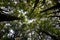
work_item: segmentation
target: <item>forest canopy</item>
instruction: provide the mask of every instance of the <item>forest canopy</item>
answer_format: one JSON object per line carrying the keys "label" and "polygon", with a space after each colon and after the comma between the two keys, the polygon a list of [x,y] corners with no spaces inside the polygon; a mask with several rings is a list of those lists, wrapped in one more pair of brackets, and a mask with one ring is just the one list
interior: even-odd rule
{"label": "forest canopy", "polygon": [[[4,21],[0,22],[0,40],[60,40],[60,1],[58,0],[0,0],[0,9],[4,9],[2,10],[0,10],[0,13],[9,15],[18,17],[19,19],[20,17],[20,20],[6,21]],[[0,15],[0,19],[1,21],[1,17]],[[5,19],[4,16],[3,19]],[[9,19],[11,18],[6,18]]]}

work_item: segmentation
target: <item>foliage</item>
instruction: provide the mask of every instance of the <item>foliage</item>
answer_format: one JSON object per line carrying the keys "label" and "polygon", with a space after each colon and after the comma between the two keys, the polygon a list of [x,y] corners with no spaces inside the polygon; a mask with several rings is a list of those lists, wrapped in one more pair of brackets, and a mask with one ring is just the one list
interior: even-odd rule
{"label": "foliage", "polygon": [[[60,6],[58,8],[58,6],[54,6],[58,4],[59,5],[60,5],[59,2],[58,0],[57,2],[53,0],[0,0],[0,8],[6,9],[10,11],[6,12],[3,12],[10,15],[12,15],[16,16],[22,19],[19,20],[9,21],[0,22],[0,40],[15,40],[13,39],[17,40],[15,39],[17,38],[21,40],[45,40],[43,39],[48,40],[46,39],[53,40],[59,40],[60,38],[60,32],[59,21],[58,17],[56,17],[56,15],[60,16],[59,13],[60,15],[59,10],[60,12]],[[51,17],[51,16],[55,16],[55,17]],[[55,8],[57,7],[57,9]]]}

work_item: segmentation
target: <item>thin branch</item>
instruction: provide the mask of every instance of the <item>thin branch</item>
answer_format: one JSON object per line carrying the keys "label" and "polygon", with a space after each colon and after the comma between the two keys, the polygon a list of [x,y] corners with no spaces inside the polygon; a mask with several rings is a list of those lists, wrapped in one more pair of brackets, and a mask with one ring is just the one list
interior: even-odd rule
{"label": "thin branch", "polygon": [[34,10],[37,6],[37,5],[39,2],[39,0],[35,0],[35,3],[32,11],[34,11]]}
{"label": "thin branch", "polygon": [[35,0],[34,6],[31,11],[30,13],[31,15],[30,16],[34,15],[33,14],[33,12],[37,6],[37,5],[39,2],[39,0]]}
{"label": "thin branch", "polygon": [[41,13],[45,12],[49,10],[56,9],[60,8],[60,4],[56,4],[55,6],[49,8],[39,12]]}
{"label": "thin branch", "polygon": [[48,32],[41,29],[37,29],[39,30],[38,34],[40,35],[40,31],[41,32],[51,37],[52,39],[57,40],[58,40],[58,37]]}

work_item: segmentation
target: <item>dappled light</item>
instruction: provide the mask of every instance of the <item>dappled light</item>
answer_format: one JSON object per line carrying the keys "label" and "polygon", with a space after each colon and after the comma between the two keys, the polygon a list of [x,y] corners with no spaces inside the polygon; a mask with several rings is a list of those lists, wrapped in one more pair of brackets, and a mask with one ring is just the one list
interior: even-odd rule
{"label": "dappled light", "polygon": [[0,0],[0,40],[60,40],[60,1],[58,0]]}

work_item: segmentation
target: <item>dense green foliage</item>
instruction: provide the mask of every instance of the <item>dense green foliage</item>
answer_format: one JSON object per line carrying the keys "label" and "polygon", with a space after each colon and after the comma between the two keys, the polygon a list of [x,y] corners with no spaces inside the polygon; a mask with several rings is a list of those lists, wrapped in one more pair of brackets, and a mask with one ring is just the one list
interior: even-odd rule
{"label": "dense green foliage", "polygon": [[2,8],[6,10],[8,10],[8,12],[4,12],[3,10],[3,12],[7,14],[16,16],[22,19],[19,20],[9,21],[0,22],[0,40],[18,40],[16,39],[25,40],[48,40],[46,39],[53,40],[59,40],[60,38],[60,27],[59,23],[60,25],[60,20],[59,19],[60,15],[59,10],[60,12],[60,6],[54,6],[56,5],[60,5],[59,2],[59,0],[0,0],[0,8]]}

